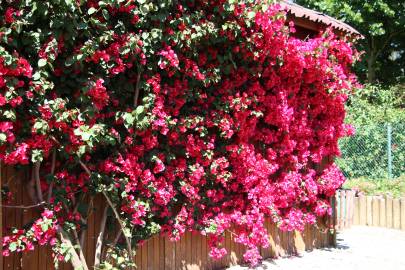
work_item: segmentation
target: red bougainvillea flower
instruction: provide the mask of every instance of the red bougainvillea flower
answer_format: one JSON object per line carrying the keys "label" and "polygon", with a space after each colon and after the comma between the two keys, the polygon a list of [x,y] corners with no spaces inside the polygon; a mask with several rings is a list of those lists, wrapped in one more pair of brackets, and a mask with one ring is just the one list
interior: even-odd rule
{"label": "red bougainvillea flower", "polygon": [[[347,38],[336,36],[330,29],[316,37],[303,40],[294,37],[294,28],[279,5],[267,0],[215,1],[169,1],[164,6],[152,1],[48,1],[46,10],[42,1],[5,1],[0,9],[0,17],[4,25],[0,37],[0,158],[5,164],[25,168],[31,173],[30,180],[38,185],[29,192],[32,201],[42,212],[22,229],[4,231],[3,255],[31,250],[37,245],[51,245],[56,261],[73,258],[75,248],[68,257],[66,251],[67,239],[77,244],[76,236],[87,229],[88,218],[106,204],[107,236],[103,243],[121,256],[130,264],[129,246],[135,249],[137,244],[159,232],[177,241],[187,230],[199,232],[209,238],[210,255],[218,259],[228,253],[223,244],[225,231],[233,231],[235,241],[246,246],[244,259],[253,265],[261,261],[259,247],[269,247],[268,233],[264,224],[267,217],[283,231],[301,230],[331,212],[330,199],[345,179],[333,162],[334,157],[339,155],[338,139],[354,133],[354,129],[344,123],[346,101],[357,82],[350,70],[358,55]],[[97,204],[99,197],[106,201]]]}

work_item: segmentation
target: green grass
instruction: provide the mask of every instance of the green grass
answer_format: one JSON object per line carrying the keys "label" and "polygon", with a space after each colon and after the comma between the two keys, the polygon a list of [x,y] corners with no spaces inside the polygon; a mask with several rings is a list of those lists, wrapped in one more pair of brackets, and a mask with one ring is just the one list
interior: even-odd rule
{"label": "green grass", "polygon": [[405,175],[401,176],[392,180],[386,179],[378,179],[372,180],[364,178],[348,179],[343,186],[343,188],[348,189],[353,189],[363,193],[366,195],[389,195],[393,197],[405,197]]}

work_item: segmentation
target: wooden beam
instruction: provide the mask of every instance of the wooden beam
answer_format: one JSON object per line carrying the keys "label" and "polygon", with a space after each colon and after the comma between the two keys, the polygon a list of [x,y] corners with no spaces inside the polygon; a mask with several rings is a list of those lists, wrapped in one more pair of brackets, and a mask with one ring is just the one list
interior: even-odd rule
{"label": "wooden beam", "polygon": [[304,18],[297,17],[292,15],[288,15],[287,18],[287,22],[292,21],[293,21],[295,25],[313,31],[318,32],[324,29],[326,28],[321,26],[323,26],[323,25],[319,23],[314,22]]}
{"label": "wooden beam", "polygon": [[[307,29],[306,30],[311,32],[316,35],[317,34],[322,31],[326,30],[326,28],[330,26],[328,26],[323,23],[319,22],[318,23],[305,18],[295,16],[288,13],[286,22],[288,23],[288,22],[292,21],[296,27],[298,33],[300,30],[299,28]],[[353,37],[354,35],[355,34],[345,32],[341,30],[334,27],[332,27],[334,33],[338,36],[343,36],[348,35]]]}

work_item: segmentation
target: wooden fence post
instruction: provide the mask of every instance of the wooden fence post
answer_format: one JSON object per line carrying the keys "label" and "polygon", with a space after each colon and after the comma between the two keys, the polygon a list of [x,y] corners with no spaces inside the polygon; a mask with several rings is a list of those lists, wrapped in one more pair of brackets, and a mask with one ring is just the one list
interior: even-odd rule
{"label": "wooden fence post", "polygon": [[400,229],[401,224],[401,220],[400,215],[401,214],[400,207],[400,200],[398,199],[394,199],[393,202],[393,228],[398,229]]}
{"label": "wooden fence post", "polygon": [[371,212],[372,218],[372,225],[377,227],[378,225],[379,227],[379,198],[377,196],[373,196],[372,199],[372,208]]}
{"label": "wooden fence post", "polygon": [[405,230],[405,198],[401,198],[401,219],[400,217],[401,221],[401,230]]}
{"label": "wooden fence post", "polygon": [[368,226],[372,226],[372,201],[373,197],[371,196],[366,196],[366,225]]}
{"label": "wooden fence post", "polygon": [[339,223],[339,227],[340,229],[345,228],[346,224],[345,220],[346,214],[346,206],[345,208],[346,202],[346,194],[344,190],[341,190],[340,193],[340,210]]}
{"label": "wooden fence post", "polygon": [[346,220],[347,220],[346,224],[346,228],[350,228],[352,224],[353,220],[353,210],[352,212],[353,207],[352,202],[353,204],[352,192],[351,190],[347,190],[345,191],[346,195]]}
{"label": "wooden fence post", "polygon": [[350,225],[351,227],[354,223],[355,207],[355,203],[354,198],[355,200],[355,191],[351,190],[350,191]]}
{"label": "wooden fence post", "polygon": [[354,197],[354,225],[360,225],[360,198],[358,197]]}
{"label": "wooden fence post", "polygon": [[339,229],[340,229],[340,205],[342,202],[340,200],[340,190],[337,190],[335,196],[336,205],[335,206],[335,214],[336,228]]}
{"label": "wooden fence post", "polygon": [[367,217],[366,197],[367,196],[361,195],[359,197],[359,225],[363,225],[362,226],[366,225],[367,221]]}
{"label": "wooden fence post", "polygon": [[392,197],[388,196],[386,198],[386,215],[387,213],[386,223],[388,228],[393,228],[393,201]]}
{"label": "wooden fence post", "polygon": [[379,199],[379,215],[380,213],[379,222],[379,226],[384,227],[386,227],[386,201],[383,196],[382,198]]}

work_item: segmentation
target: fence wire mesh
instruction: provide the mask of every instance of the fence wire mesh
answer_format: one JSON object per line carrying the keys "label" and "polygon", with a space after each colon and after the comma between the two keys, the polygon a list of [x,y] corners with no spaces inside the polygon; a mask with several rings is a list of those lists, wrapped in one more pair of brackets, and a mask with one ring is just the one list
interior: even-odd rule
{"label": "fence wire mesh", "polygon": [[336,161],[347,178],[353,178],[366,177],[370,179],[395,178],[405,174],[405,123],[389,123],[377,125],[363,126],[356,127],[356,133],[354,136],[342,139],[339,143],[342,154]]}

